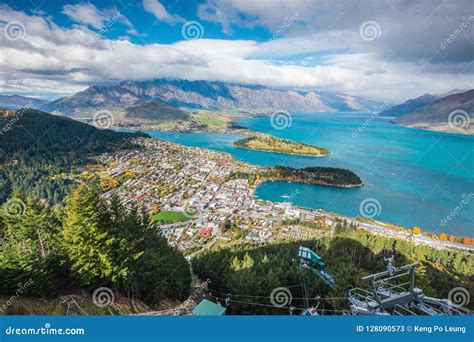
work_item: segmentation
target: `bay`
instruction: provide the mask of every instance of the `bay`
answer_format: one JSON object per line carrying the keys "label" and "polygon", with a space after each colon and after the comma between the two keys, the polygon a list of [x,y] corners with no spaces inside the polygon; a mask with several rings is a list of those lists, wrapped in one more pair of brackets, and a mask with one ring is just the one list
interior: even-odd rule
{"label": "bay", "polygon": [[[348,168],[358,174],[365,183],[363,187],[350,189],[282,182],[267,182],[258,186],[255,193],[261,199],[275,201],[291,201],[296,205],[311,208],[319,208],[349,216],[364,214],[375,215],[374,219],[407,227],[420,226],[422,230],[438,233],[442,232],[463,236],[473,236],[474,182],[474,136],[443,133],[402,127],[391,124],[388,118],[378,118],[368,113],[292,113],[291,127],[278,127],[267,117],[255,117],[238,120],[237,123],[253,130],[300,142],[311,144],[329,149],[333,154],[323,158],[307,157],[241,149],[234,147],[232,143],[242,137],[234,134],[182,133],[145,131],[152,136],[176,142],[184,145],[201,147],[231,153],[236,159],[261,166],[271,166],[280,165],[296,167],[322,166]],[[365,212],[371,209],[376,211]]]}

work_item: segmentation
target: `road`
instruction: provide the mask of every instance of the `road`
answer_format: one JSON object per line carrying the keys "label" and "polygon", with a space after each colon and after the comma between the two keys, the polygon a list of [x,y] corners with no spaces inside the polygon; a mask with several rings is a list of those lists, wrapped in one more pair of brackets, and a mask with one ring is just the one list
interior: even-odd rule
{"label": "road", "polygon": [[349,223],[353,221],[359,225],[359,228],[365,229],[372,232],[377,233],[384,235],[393,237],[400,238],[414,242],[416,244],[425,244],[438,249],[459,249],[471,252],[474,252],[474,246],[470,245],[465,245],[457,243],[454,243],[447,241],[436,240],[426,236],[419,234],[412,234],[405,231],[399,231],[387,228],[381,225],[374,224],[361,222],[350,218],[345,218]]}

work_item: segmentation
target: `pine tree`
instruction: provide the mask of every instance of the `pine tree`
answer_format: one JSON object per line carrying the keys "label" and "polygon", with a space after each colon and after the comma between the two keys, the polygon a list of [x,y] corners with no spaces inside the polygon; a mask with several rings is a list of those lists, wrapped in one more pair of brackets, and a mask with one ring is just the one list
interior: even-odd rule
{"label": "pine tree", "polygon": [[2,281],[0,287],[1,292],[14,292],[22,284],[33,280],[29,287],[30,293],[51,295],[59,285],[59,278],[60,243],[58,239],[60,223],[49,207],[40,204],[24,195],[16,188],[0,211],[2,250],[0,254],[0,277]]}
{"label": "pine tree", "polygon": [[112,224],[110,215],[97,187],[93,185],[80,185],[67,199],[66,217],[63,223],[64,229],[64,247],[73,270],[80,279],[81,283],[85,285],[99,285],[126,282],[129,270],[122,268],[115,256],[122,253],[121,249],[123,245],[118,237],[111,233],[110,228]]}

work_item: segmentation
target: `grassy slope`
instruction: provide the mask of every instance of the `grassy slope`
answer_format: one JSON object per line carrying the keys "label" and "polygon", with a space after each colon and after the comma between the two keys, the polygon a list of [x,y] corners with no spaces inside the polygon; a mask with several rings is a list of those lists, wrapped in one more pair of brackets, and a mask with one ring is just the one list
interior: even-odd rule
{"label": "grassy slope", "polygon": [[267,135],[259,135],[239,140],[234,143],[235,147],[245,148],[253,150],[265,151],[279,153],[320,157],[330,154],[330,151],[323,148],[307,144],[299,143]]}

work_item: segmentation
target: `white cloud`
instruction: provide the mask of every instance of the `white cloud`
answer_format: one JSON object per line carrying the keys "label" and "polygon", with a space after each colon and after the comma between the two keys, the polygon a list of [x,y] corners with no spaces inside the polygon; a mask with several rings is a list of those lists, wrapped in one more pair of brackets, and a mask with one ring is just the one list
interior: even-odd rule
{"label": "white cloud", "polygon": [[[220,24],[224,33],[230,33],[233,27],[253,28],[258,27],[266,29],[270,36],[277,34],[279,39],[285,38],[298,40],[316,34],[323,35],[343,32],[352,33],[354,37],[352,43],[358,43],[366,50],[375,51],[386,58],[416,62],[429,60],[433,64],[453,65],[459,63],[471,63],[474,50],[474,32],[472,23],[468,25],[454,42],[450,44],[449,49],[441,49],[440,44],[448,37],[460,29],[461,25],[472,15],[473,0],[447,1],[443,0],[393,1],[368,0],[360,1],[308,0],[296,0],[292,1],[282,0],[263,1],[247,0],[207,0],[207,2],[198,6],[198,15],[201,20]],[[369,42],[361,40],[358,36],[360,25],[368,21],[375,21],[381,28],[381,38]],[[297,18],[290,25],[284,26],[292,16]]]}
{"label": "white cloud", "polygon": [[317,56],[325,62],[320,65],[309,63],[312,51],[344,45],[345,34],[335,34],[339,38],[326,40],[316,37],[313,46],[310,37],[300,40],[307,48],[307,54],[299,62],[285,64],[272,61],[269,57],[281,55],[291,55],[291,40],[276,40],[266,44],[248,40],[226,40],[204,39],[177,42],[173,44],[159,44],[137,45],[125,40],[107,40],[86,27],[62,28],[40,16],[29,15],[3,6],[0,12],[0,22],[6,23],[15,20],[24,24],[26,32],[24,39],[9,41],[0,33],[0,80],[0,93],[18,93],[34,95],[61,96],[75,92],[93,84],[102,83],[114,83],[125,80],[143,80],[162,77],[174,77],[195,80],[212,80],[265,85],[279,87],[312,88],[318,90],[330,90],[357,95],[366,95],[385,100],[399,101],[428,92],[441,93],[456,88],[463,89],[474,88],[474,73],[456,74],[433,69],[426,65],[407,62],[397,62],[382,58],[376,52],[352,53],[335,53],[330,56]]}
{"label": "white cloud", "polygon": [[75,5],[65,5],[63,8],[63,13],[67,15],[70,19],[78,23],[89,25],[96,29],[102,29],[105,21],[105,17],[93,4],[89,3],[83,3]]}
{"label": "white cloud", "polygon": [[157,0],[143,0],[143,5],[145,9],[145,10],[154,15],[157,20],[165,22],[169,24],[174,24],[180,22],[184,22],[185,20],[176,14],[173,15],[169,13],[163,4],[162,4]]}
{"label": "white cloud", "polygon": [[82,3],[71,5],[70,4],[63,6],[63,14],[67,15],[71,20],[79,24],[87,25],[97,30],[102,30],[108,24],[118,21],[128,27],[127,33],[137,36],[141,35],[136,30],[131,22],[115,7],[104,9],[99,9],[91,3],[87,2],[88,3]]}

